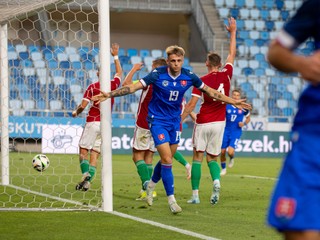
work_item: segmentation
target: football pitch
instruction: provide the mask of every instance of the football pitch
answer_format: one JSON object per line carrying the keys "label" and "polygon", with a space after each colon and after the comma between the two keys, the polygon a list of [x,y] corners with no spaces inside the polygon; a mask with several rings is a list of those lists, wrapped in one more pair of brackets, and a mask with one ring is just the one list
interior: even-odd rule
{"label": "football pitch", "polygon": [[[192,205],[186,203],[191,196],[191,183],[186,178],[185,168],[177,162],[174,162],[173,171],[175,178],[175,196],[183,210],[182,214],[174,215],[170,212],[162,182],[158,183],[156,188],[157,196],[152,207],[148,207],[145,202],[135,200],[139,195],[140,181],[130,155],[113,155],[113,213],[89,210],[61,211],[63,204],[51,205],[47,202],[41,203],[39,208],[58,207],[60,211],[0,211],[1,220],[0,229],[0,239],[12,240],[17,239],[75,239],[79,240],[84,239],[226,239],[234,240],[257,239],[261,240],[280,239],[280,235],[266,225],[266,213],[271,193],[277,177],[282,160],[271,158],[236,158],[235,166],[228,170],[228,174],[220,179],[222,185],[220,199],[217,205],[213,206],[209,203],[212,187],[211,180],[206,163],[202,163],[202,175],[200,187],[200,204]],[[44,173],[39,173],[31,168],[31,159],[34,154],[24,153],[10,153],[10,171],[14,177],[10,180],[10,184],[18,187],[25,188],[29,185],[34,185],[36,180],[39,191],[48,188],[47,194],[56,195],[64,199],[80,197],[78,201],[85,205],[87,199],[93,199],[90,204],[94,203],[101,204],[100,168],[89,192],[75,192],[74,187],[81,177],[77,155],[48,155],[51,163],[49,168]],[[0,186],[0,209],[15,207],[22,209],[36,207],[36,201],[41,201],[41,197],[36,194],[19,192],[24,198],[15,197],[18,190],[13,190],[9,187]],[[45,180],[40,178],[41,174],[51,175]],[[185,157],[191,164],[191,156]],[[18,169],[20,176],[14,176]],[[70,170],[74,176],[69,175]],[[65,193],[59,195],[60,191]]]}

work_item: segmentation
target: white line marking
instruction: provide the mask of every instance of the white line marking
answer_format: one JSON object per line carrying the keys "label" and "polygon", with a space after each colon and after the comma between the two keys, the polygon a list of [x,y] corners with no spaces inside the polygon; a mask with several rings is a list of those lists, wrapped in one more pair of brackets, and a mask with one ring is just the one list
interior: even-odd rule
{"label": "white line marking", "polygon": [[230,174],[230,176],[242,177],[246,178],[259,179],[270,180],[277,181],[278,179],[279,178],[265,177],[258,176],[248,175],[242,175],[234,174]]}
{"label": "white line marking", "polygon": [[144,219],[136,217],[122,213],[114,211],[115,212],[110,212],[110,213],[121,217],[130,219],[136,221],[144,223],[158,227],[180,233],[190,236],[200,238],[198,239],[215,240],[219,240],[219,239],[196,233],[194,232],[178,228],[160,223]]}

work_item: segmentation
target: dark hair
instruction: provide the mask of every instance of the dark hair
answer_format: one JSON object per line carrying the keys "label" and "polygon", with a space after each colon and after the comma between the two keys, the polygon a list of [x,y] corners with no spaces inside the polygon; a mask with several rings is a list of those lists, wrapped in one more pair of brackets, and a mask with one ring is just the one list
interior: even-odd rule
{"label": "dark hair", "polygon": [[158,58],[154,60],[153,59],[152,64],[158,67],[162,66],[166,66],[167,64],[167,63],[165,58]]}
{"label": "dark hair", "polygon": [[219,54],[215,52],[209,52],[207,55],[207,60],[211,66],[216,67],[220,65],[221,65],[221,58]]}

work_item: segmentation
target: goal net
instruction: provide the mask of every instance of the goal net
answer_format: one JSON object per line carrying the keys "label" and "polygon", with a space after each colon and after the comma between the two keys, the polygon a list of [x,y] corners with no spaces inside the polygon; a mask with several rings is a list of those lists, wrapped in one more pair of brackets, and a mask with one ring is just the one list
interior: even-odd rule
{"label": "goal net", "polygon": [[[2,125],[0,193],[0,209],[93,209],[100,208],[102,203],[101,192],[101,170],[99,166],[97,173],[89,191],[75,191],[75,185],[80,182],[82,176],[79,165],[78,144],[85,121],[86,112],[77,118],[72,118],[72,110],[81,102],[83,93],[88,85],[97,80],[97,66],[99,65],[98,0],[0,0],[1,48],[1,119]],[[50,166],[43,172],[36,171],[32,165],[33,156],[40,153],[47,155],[50,161]],[[5,141],[9,137],[9,146]]]}

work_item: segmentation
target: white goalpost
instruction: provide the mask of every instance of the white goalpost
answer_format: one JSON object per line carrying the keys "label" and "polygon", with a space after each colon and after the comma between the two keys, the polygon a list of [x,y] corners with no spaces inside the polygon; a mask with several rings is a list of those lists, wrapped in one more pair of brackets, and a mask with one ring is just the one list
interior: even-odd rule
{"label": "white goalpost", "polygon": [[[7,0],[0,0],[0,29],[1,125],[1,151],[0,200],[0,210],[84,210],[89,209],[113,212],[112,183],[111,115],[111,102],[107,101],[101,104],[101,127],[102,132],[101,163],[97,168],[97,173],[89,192],[75,191],[75,186],[81,179],[81,173],[79,165],[78,144],[85,121],[86,111],[79,118],[72,118],[71,111],[81,102],[84,91],[89,84],[99,80],[96,75],[98,66],[100,66],[100,82],[102,90],[106,91],[110,90],[110,77],[113,73],[110,70],[110,41],[109,0],[18,0],[13,3]],[[40,153],[46,154],[50,160],[50,167],[43,172],[38,172],[33,169],[32,162],[33,157]]]}

